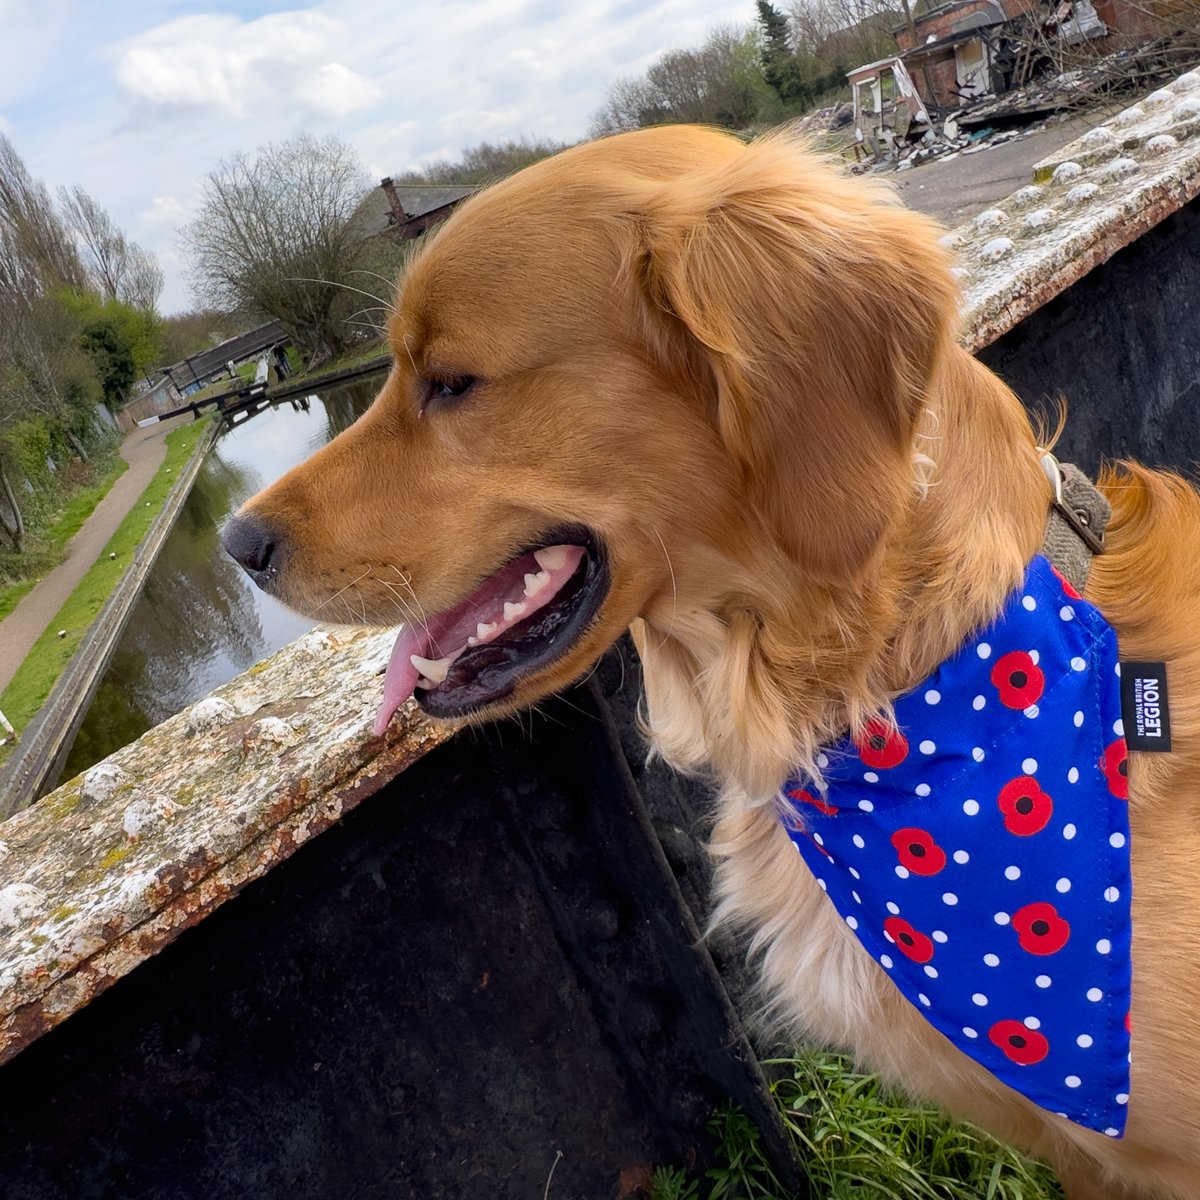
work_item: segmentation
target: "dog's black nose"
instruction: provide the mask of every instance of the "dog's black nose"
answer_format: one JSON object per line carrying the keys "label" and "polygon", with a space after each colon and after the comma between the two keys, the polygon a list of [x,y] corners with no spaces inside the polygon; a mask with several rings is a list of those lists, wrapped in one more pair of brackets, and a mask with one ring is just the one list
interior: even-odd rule
{"label": "dog's black nose", "polygon": [[266,523],[251,515],[236,515],[226,524],[221,534],[222,543],[229,554],[261,586],[278,572],[282,556],[279,541],[274,532]]}

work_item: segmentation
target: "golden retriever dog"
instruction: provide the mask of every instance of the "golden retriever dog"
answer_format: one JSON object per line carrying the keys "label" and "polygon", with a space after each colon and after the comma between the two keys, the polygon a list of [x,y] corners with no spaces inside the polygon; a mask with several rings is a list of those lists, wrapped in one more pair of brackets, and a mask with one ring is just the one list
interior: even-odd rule
{"label": "golden retriever dog", "polygon": [[714,131],[678,126],[623,135],[570,149],[474,196],[432,237],[403,277],[389,331],[395,364],[372,407],[355,425],[246,505],[224,534],[229,550],[264,588],[297,610],[347,622],[408,620],[387,673],[379,728],[412,693],[427,714],[487,719],[520,709],[577,679],[631,626],[645,668],[646,724],[655,749],[679,769],[709,768],[720,784],[712,848],[717,860],[718,920],[745,933],[774,1015],[790,1032],[844,1048],[900,1086],[1053,1163],[1072,1199],[1200,1196],[1200,676],[1200,498],[1181,478],[1128,465],[1100,482],[1115,511],[1086,591],[1118,633],[1122,658],[1169,663],[1175,752],[1128,758],[1133,890],[1132,1078],[1125,1136],[1106,1137],[1033,1104],[952,1045],[905,999],[817,887],[780,818],[780,787],[799,767],[819,778],[819,749],[875,719],[996,616],[1042,544],[1050,498],[1030,423],[1014,394],[955,343],[957,293],[935,226],[873,183],[847,177],[783,136],[746,144]]}

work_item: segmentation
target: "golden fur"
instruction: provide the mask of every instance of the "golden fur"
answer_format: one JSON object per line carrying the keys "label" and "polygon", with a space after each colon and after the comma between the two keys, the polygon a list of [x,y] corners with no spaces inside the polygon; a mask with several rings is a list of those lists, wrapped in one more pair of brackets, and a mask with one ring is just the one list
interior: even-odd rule
{"label": "golden fur", "polygon": [[[746,145],[711,131],[673,127],[579,146],[471,199],[421,253],[403,281],[390,331],[396,363],[374,406],[357,424],[247,506],[276,531],[287,554],[278,590],[293,605],[328,618],[392,623],[449,607],[542,531],[564,521],[582,522],[604,539],[613,586],[591,630],[556,663],[523,681],[507,708],[523,706],[577,678],[631,624],[645,665],[648,728],[659,752],[682,768],[710,766],[722,785],[712,847],[718,859],[718,920],[745,932],[776,1018],[802,1035],[845,1047],[901,1085],[1052,1161],[1074,1200],[1146,1196],[1200,1197],[1200,1031],[1191,1016],[1200,987],[1200,579],[1200,497],[1179,478],[1130,466],[1103,478],[1115,515],[1087,589],[1118,630],[1123,656],[1169,661],[1176,752],[1130,759],[1134,899],[1133,1077],[1127,1137],[1115,1142],[1037,1109],[953,1048],[904,1001],[819,892],[788,841],[773,805],[780,784],[797,764],[813,771],[816,748],[889,705],[995,613],[1041,543],[1048,499],[1028,420],[1009,389],[955,345],[956,297],[935,227],[873,184],[845,178],[782,137]],[[472,376],[480,381],[460,402],[422,404],[425,382]]]}

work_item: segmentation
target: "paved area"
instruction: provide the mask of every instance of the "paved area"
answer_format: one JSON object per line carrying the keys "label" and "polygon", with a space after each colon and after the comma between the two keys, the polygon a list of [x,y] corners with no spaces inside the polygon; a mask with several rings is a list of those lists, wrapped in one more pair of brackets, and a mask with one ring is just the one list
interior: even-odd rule
{"label": "paved area", "polygon": [[95,563],[104,547],[153,477],[166,456],[165,436],[170,430],[193,419],[190,414],[143,428],[136,428],[127,435],[118,452],[130,467],[116,482],[68,544],[66,558],[37,584],[0,623],[0,692],[6,687],[42,632],[91,566]]}
{"label": "paved area", "polygon": [[960,153],[949,161],[935,160],[923,166],[884,176],[893,182],[907,205],[936,218],[949,228],[953,228],[1031,181],[1033,165],[1104,121],[1112,112],[1099,109],[1049,126],[1044,131],[968,154]]}

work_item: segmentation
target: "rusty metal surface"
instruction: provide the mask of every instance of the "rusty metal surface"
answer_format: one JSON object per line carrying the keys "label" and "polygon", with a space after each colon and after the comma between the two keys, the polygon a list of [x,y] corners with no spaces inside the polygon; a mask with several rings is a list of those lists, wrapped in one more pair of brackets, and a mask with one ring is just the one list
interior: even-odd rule
{"label": "rusty metal surface", "polygon": [[[395,634],[316,630],[154,730],[0,827],[0,1062],[11,1057],[272,867],[454,731],[423,719],[411,704],[395,718],[384,740],[372,737],[370,726],[382,692],[379,678]],[[1106,123],[1111,135],[1071,144],[1049,171],[1074,162],[1057,183],[1025,188],[949,236],[963,265],[965,345],[973,349],[986,345],[1200,192],[1200,74],[1191,73]]]}
{"label": "rusty metal surface", "polygon": [[394,720],[385,739],[371,737],[370,726],[381,697],[380,674],[395,634],[315,630],[4,824],[0,832],[0,1059],[4,1061],[91,999],[322,830],[415,759],[450,736],[454,728],[418,718],[411,706]]}
{"label": "rusty metal surface", "polygon": [[1190,71],[1111,118],[1034,167],[1035,181],[948,234],[943,243],[955,250],[963,293],[963,344],[973,352],[987,345],[1200,194],[1200,71]]}

